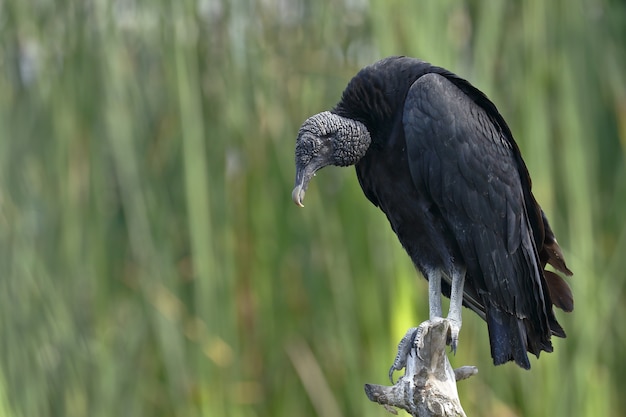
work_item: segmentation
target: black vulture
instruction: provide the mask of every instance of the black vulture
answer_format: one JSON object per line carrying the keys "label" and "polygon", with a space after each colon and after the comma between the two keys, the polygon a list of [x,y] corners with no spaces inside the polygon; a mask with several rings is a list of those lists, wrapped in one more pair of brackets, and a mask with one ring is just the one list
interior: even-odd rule
{"label": "black vulture", "polygon": [[357,176],[365,196],[385,213],[392,228],[415,265],[429,282],[429,319],[442,318],[441,293],[451,298],[448,319],[451,326],[450,344],[455,351],[461,324],[461,305],[470,308],[487,322],[493,361],[496,366],[512,360],[525,369],[531,368],[527,352],[540,356],[540,351],[552,352],[551,336],[566,337],[554,314],[553,305],[569,312],[574,308],[571,290],[561,276],[545,269],[547,263],[565,275],[571,275],[545,214],[533,196],[529,174],[509,127],[492,102],[469,82],[443,68],[410,57],[389,57],[364,68],[349,82],[338,104],[331,110],[314,115],[305,121],[299,130],[295,151],[296,176],[292,199],[300,207],[309,182],[315,172],[327,165],[344,166],[355,165]]}

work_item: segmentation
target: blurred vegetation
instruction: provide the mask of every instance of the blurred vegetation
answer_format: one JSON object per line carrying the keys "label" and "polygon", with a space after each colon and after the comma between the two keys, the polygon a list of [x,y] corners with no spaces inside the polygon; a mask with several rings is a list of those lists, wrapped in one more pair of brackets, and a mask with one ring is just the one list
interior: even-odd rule
{"label": "blurred vegetation", "polygon": [[381,214],[364,199],[352,170],[327,168],[313,182],[303,211],[291,203],[294,141],[300,124],[308,115],[333,107],[352,75],[363,66],[395,53],[420,57],[462,75],[491,97],[510,124],[533,176],[536,196],[548,213],[572,270],[576,309],[571,315],[557,313],[569,336],[555,342],[555,352],[533,361],[529,373],[511,365],[492,367],[485,324],[466,310],[459,348],[452,365],[476,364],[481,374],[458,387],[469,416],[625,416],[624,376],[626,372],[624,306],[626,275],[626,5],[618,0],[526,1],[421,1],[399,0],[289,1],[3,0],[0,9],[0,416],[383,416],[387,412],[365,399],[363,383],[384,383],[397,343],[407,328],[427,318],[427,291]]}

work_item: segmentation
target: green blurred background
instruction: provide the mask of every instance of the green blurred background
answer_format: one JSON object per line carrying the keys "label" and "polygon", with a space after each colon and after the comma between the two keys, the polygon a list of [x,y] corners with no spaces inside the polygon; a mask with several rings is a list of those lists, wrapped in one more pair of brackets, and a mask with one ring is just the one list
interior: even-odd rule
{"label": "green blurred background", "polygon": [[332,107],[357,69],[388,55],[403,54],[419,57],[454,71],[488,94],[509,122],[533,177],[535,193],[548,215],[575,276],[570,280],[577,304],[573,314],[556,313],[569,338],[555,341],[555,352],[532,360],[532,371],[491,364],[485,323],[466,309],[455,366],[475,364],[480,375],[458,385],[462,402],[469,416],[625,416],[626,331],[624,303],[626,276],[626,3],[615,0],[526,1],[376,0],[178,0],[3,0],[0,11],[0,416],[386,416],[386,410],[366,400],[363,383],[385,383],[396,345],[408,327],[427,319],[427,285],[414,270],[383,216],[363,196],[352,169],[327,168],[311,184],[304,210],[292,204],[294,142],[300,123],[310,115]]}

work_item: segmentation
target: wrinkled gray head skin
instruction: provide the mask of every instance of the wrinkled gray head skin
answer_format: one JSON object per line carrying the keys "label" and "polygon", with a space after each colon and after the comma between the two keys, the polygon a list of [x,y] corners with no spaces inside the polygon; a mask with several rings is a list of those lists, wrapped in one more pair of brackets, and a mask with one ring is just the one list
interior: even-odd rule
{"label": "wrinkled gray head skin", "polygon": [[317,171],[327,165],[344,166],[354,165],[365,155],[371,142],[371,137],[365,125],[360,122],[325,111],[311,117],[304,122],[299,131],[295,151],[296,173],[295,186],[292,193],[292,198],[295,204],[302,207],[302,203],[309,181]]}

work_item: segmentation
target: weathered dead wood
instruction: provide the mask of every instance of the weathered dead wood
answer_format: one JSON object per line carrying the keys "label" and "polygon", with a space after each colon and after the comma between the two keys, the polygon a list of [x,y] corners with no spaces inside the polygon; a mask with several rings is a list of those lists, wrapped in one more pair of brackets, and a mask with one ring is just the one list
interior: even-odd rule
{"label": "weathered dead wood", "polygon": [[402,408],[414,417],[439,417],[466,416],[459,401],[456,385],[456,381],[468,378],[477,373],[477,368],[472,366],[466,366],[453,370],[446,353],[446,344],[450,325],[446,319],[435,320],[423,322],[418,329],[418,336],[416,342],[406,355],[406,361],[405,374],[392,386],[385,386],[373,384],[365,384],[365,392],[369,399],[382,405],[393,414],[398,414],[394,407]]}

